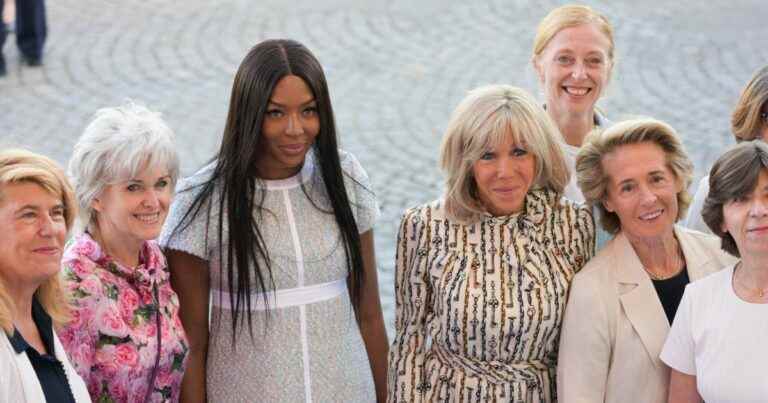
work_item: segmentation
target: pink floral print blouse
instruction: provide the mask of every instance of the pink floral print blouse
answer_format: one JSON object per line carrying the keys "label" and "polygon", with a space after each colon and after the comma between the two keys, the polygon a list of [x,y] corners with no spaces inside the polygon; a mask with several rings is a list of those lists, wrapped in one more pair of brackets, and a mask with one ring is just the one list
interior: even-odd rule
{"label": "pink floral print blouse", "polygon": [[[188,345],[180,319],[178,297],[171,288],[165,258],[155,241],[144,242],[140,254],[139,265],[135,268],[126,267],[111,259],[88,234],[81,234],[67,247],[63,259],[63,274],[72,305],[72,318],[59,335],[74,367],[87,384],[92,399],[96,402],[178,402],[180,385],[186,365]],[[158,331],[161,342],[158,356]],[[158,305],[160,316],[155,314]]]}

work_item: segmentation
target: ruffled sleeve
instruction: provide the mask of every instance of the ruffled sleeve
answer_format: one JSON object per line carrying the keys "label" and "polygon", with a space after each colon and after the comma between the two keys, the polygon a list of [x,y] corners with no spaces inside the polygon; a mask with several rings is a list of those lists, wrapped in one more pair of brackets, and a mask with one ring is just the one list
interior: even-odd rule
{"label": "ruffled sleeve", "polygon": [[429,324],[432,320],[433,292],[429,276],[428,259],[423,258],[428,255],[429,231],[423,212],[431,210],[429,206],[407,211],[402,219],[397,241],[395,290],[396,306],[396,335],[390,350],[388,378],[388,402],[417,402],[421,395],[418,390],[425,386],[426,378],[424,372],[425,355],[428,346]]}
{"label": "ruffled sleeve", "polygon": [[371,181],[368,175],[355,156],[350,153],[340,150],[340,155],[341,167],[344,174],[345,184],[352,208],[353,214],[357,223],[359,233],[363,233],[369,231],[374,225],[380,214],[379,204],[373,189]]}

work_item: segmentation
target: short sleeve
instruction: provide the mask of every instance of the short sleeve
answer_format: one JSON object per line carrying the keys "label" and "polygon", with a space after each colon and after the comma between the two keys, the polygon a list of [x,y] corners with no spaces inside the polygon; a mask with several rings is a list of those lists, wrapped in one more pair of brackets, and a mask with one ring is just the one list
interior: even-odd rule
{"label": "short sleeve", "polygon": [[379,204],[372,186],[370,178],[357,159],[350,153],[340,150],[341,167],[345,177],[345,186],[350,199],[352,209],[358,228],[358,233],[363,233],[369,231],[374,225],[380,214]]}
{"label": "short sleeve", "polygon": [[692,304],[696,298],[692,291],[693,287],[690,283],[686,288],[660,356],[661,360],[670,367],[680,372],[690,375],[696,375],[695,352],[695,346],[693,337],[691,316],[692,314]]}
{"label": "short sleeve", "polygon": [[187,253],[208,261],[210,257],[208,245],[216,245],[215,240],[210,240],[209,235],[215,235],[218,231],[212,231],[214,225],[208,225],[218,223],[218,219],[211,214],[210,201],[202,205],[194,203],[203,185],[198,184],[190,184],[190,179],[177,185],[178,192],[175,196],[170,208],[167,218],[157,242],[162,248],[175,250]]}
{"label": "short sleeve", "polygon": [[700,182],[690,206],[684,223],[685,227],[705,233],[711,233],[711,231],[703,219],[702,214],[703,206],[706,198],[709,192],[709,176],[705,176]]}

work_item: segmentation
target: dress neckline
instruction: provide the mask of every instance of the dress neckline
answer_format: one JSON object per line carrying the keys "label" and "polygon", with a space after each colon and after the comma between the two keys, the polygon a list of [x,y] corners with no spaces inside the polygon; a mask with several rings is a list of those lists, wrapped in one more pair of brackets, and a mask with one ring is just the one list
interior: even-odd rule
{"label": "dress neckline", "polygon": [[313,175],[315,167],[314,154],[313,149],[307,152],[302,167],[298,173],[290,177],[283,179],[272,180],[266,179],[260,179],[256,182],[258,186],[265,188],[268,190],[284,190],[298,187],[307,182]]}

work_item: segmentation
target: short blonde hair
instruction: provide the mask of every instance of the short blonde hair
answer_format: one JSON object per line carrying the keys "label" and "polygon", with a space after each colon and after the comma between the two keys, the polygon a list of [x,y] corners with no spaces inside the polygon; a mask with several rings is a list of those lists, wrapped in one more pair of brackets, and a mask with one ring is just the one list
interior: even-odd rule
{"label": "short blonde hair", "polygon": [[739,100],[732,113],[731,122],[732,132],[737,141],[750,140],[754,140],[765,124],[761,116],[761,114],[768,103],[768,66],[764,66],[755,72],[753,76],[741,93]]}
{"label": "short blonde hair", "polygon": [[507,136],[511,135],[515,143],[525,145],[535,158],[535,177],[533,187],[547,187],[561,194],[571,177],[558,142],[559,132],[548,115],[529,94],[522,89],[507,85],[490,85],[474,89],[462,100],[453,113],[443,138],[441,149],[440,166],[445,176],[444,196],[446,212],[450,218],[460,222],[474,222],[486,211],[475,194],[476,185],[472,173],[473,164],[489,149],[500,143]]}
{"label": "short blonde hair", "polygon": [[608,55],[610,61],[613,62],[614,58],[614,44],[613,27],[604,15],[597,12],[589,6],[569,4],[555,8],[542,19],[538,26],[533,45],[532,58],[533,60],[542,53],[554,36],[563,29],[588,24],[595,24],[600,31],[605,34],[610,44]]}
{"label": "short blonde hair", "polygon": [[692,180],[693,174],[693,166],[682,145],[674,129],[664,122],[649,118],[639,118],[616,123],[602,132],[593,132],[586,139],[576,157],[576,169],[578,184],[587,202],[592,208],[597,210],[602,227],[609,233],[614,234],[620,230],[621,224],[617,214],[607,211],[603,203],[607,196],[607,187],[609,179],[609,173],[605,171],[602,162],[605,156],[622,146],[647,142],[655,143],[664,151],[668,167],[682,186],[677,195],[678,209],[678,220],[684,216],[690,204],[691,198],[687,190]]}
{"label": "short blonde hair", "polygon": [[[60,196],[64,207],[65,226],[69,232],[77,214],[77,206],[72,188],[61,168],[52,160],[47,157],[24,150],[18,149],[0,150],[0,203],[4,202],[3,187],[8,184],[25,183],[34,183],[54,195]],[[60,276],[54,275],[39,287],[35,294],[44,309],[57,325],[65,322],[68,318],[67,302],[61,282]],[[12,334],[13,328],[11,313],[15,305],[8,294],[5,283],[0,278],[0,325],[8,334]]]}

